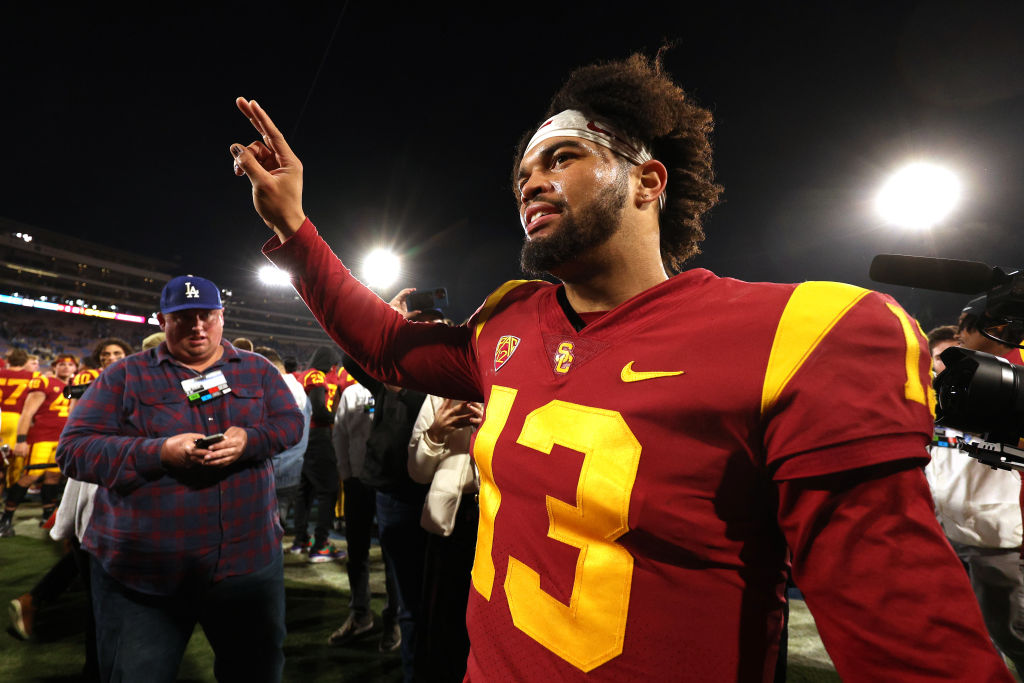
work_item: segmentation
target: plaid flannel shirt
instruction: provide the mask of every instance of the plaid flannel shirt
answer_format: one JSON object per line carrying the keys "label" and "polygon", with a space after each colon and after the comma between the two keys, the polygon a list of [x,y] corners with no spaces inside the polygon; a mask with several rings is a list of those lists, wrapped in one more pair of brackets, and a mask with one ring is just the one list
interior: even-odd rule
{"label": "plaid flannel shirt", "polygon": [[[280,373],[265,359],[222,342],[224,354],[207,372],[221,370],[232,392],[206,402],[189,403],[180,382],[199,375],[170,356],[165,344],[128,357],[108,367],[81,397],[61,437],[56,459],[63,472],[70,477],[99,484],[92,517],[82,543],[83,548],[96,557],[111,576],[129,588],[149,594],[169,595],[185,588],[259,570],[280,555],[282,530],[278,519],[271,458],[300,440],[304,419]],[[164,468],[159,457],[165,438],[188,431],[211,435],[233,426],[245,428],[248,442],[242,457],[227,467]]]}

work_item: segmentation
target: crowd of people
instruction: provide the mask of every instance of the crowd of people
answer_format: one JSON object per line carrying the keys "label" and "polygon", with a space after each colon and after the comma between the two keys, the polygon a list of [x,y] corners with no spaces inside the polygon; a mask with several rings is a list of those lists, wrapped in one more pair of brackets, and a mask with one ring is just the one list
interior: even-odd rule
{"label": "crowd of people", "polygon": [[[513,186],[525,235],[522,268],[560,281],[512,281],[498,288],[466,324],[452,325],[437,311],[408,310],[408,289],[387,303],[355,280],[322,239],[302,208],[302,165],[262,106],[240,97],[236,104],[260,139],[230,146],[235,173],[250,180],[255,209],[273,233],[263,252],[290,274],[305,303],[346,355],[325,346],[291,377],[273,351],[223,339],[225,309],[216,284],[196,276],[175,277],[163,289],[159,318],[165,339],[143,352],[99,346],[86,390],[69,406],[58,444],[40,449],[40,467],[12,481],[7,500],[16,508],[26,486],[57,466],[75,489],[60,502],[54,532],[76,538],[93,597],[92,674],[103,680],[173,680],[193,627],[201,623],[214,651],[217,680],[280,680],[285,660],[283,553],[305,554],[312,563],[345,560],[351,591],[349,612],[329,641],[340,648],[372,631],[366,561],[375,517],[388,580],[381,650],[400,649],[404,680],[780,680],[784,675],[785,586],[791,579],[803,593],[843,680],[1013,680],[999,650],[1016,663],[1020,650],[1020,507],[982,534],[984,514],[962,503],[963,492],[984,508],[986,484],[942,485],[947,474],[977,481],[963,460],[940,471],[952,433],[935,442],[930,343],[910,317],[892,298],[840,283],[750,284],[683,267],[702,239],[702,217],[718,200],[708,139],[712,120],[652,60],[638,56],[575,70],[517,149]],[[1019,349],[988,347],[983,302],[967,307],[949,341],[1020,360]],[[12,355],[7,372],[45,402],[51,383]],[[328,530],[341,489],[347,549],[332,547]],[[20,598],[11,606],[24,631],[33,600]],[[285,549],[281,521],[294,509],[295,542]],[[1002,495],[1020,494],[1020,480],[1002,478]],[[13,447],[30,440],[19,417]]]}

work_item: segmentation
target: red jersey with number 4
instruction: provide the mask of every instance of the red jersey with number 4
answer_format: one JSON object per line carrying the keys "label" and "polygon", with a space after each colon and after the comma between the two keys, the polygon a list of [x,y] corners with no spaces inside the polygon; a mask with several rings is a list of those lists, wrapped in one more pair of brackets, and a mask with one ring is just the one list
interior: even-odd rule
{"label": "red jersey with number 4", "polygon": [[57,441],[67,421],[70,401],[63,396],[64,382],[54,377],[39,376],[31,381],[28,393],[41,392],[45,394],[44,401],[36,412],[31,426],[28,433],[28,443],[32,444],[40,442]]}

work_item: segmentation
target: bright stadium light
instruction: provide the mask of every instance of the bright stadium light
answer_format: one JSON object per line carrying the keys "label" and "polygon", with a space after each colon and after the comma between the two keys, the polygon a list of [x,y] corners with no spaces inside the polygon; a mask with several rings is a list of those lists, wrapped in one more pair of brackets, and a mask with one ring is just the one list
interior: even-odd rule
{"label": "bright stadium light", "polygon": [[280,269],[273,265],[265,265],[260,268],[258,275],[260,281],[267,285],[276,286],[291,286],[291,281],[290,276],[287,272]]}
{"label": "bright stadium light", "polygon": [[368,254],[363,261],[362,268],[362,277],[371,288],[382,289],[389,287],[398,279],[401,268],[401,263],[399,257],[387,249],[376,249]]}
{"label": "bright stadium light", "polygon": [[903,227],[914,229],[930,228],[945,219],[955,207],[959,200],[962,186],[956,175],[946,168],[926,162],[914,162],[900,169],[887,180],[877,195],[875,205],[881,216],[889,223]]}

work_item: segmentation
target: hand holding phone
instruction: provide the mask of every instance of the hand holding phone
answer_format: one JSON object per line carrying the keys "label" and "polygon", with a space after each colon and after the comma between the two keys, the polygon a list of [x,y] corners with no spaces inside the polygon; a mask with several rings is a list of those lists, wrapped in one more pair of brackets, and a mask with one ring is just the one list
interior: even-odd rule
{"label": "hand holding phone", "polygon": [[195,439],[194,443],[196,448],[207,449],[212,445],[221,441],[226,437],[223,433],[217,433],[215,434],[206,436],[201,438]]}

